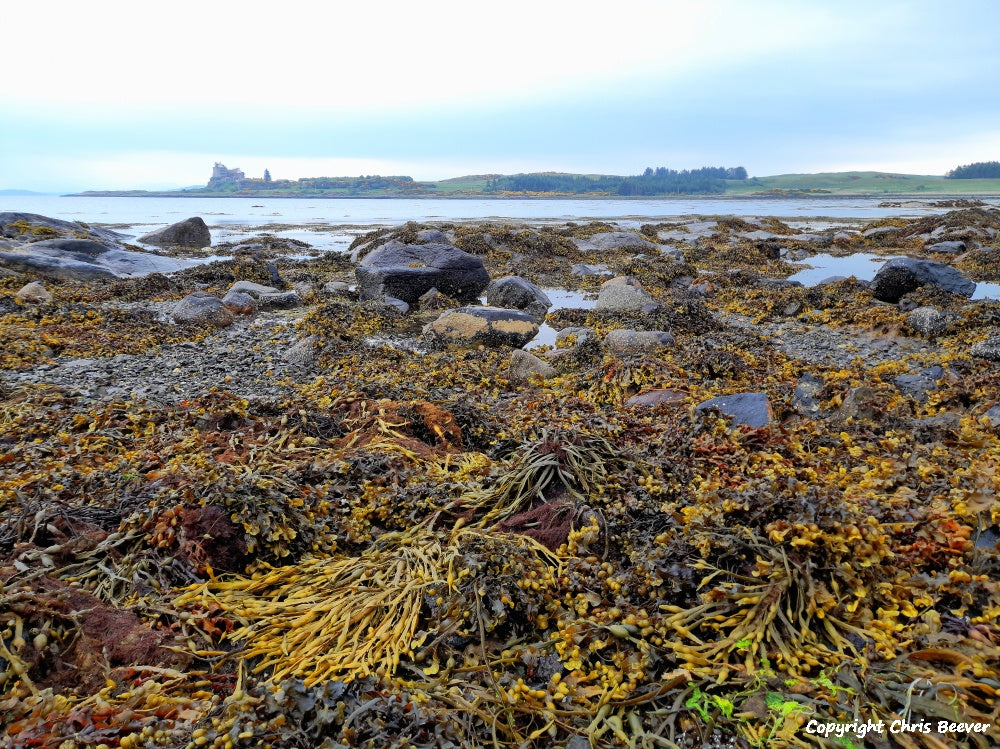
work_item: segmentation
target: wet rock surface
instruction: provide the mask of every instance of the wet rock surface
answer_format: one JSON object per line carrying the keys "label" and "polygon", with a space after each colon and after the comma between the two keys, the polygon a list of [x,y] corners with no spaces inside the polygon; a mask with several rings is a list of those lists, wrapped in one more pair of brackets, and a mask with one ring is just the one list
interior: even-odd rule
{"label": "wet rock surface", "polygon": [[200,217],[192,217],[175,223],[155,232],[149,233],[140,237],[139,242],[160,247],[171,247],[175,246],[199,248],[210,246],[212,243],[210,231],[204,220]]}
{"label": "wet rock surface", "polygon": [[439,243],[408,245],[393,240],[365,256],[355,270],[360,298],[364,300],[392,296],[410,304],[415,304],[421,295],[434,288],[462,302],[474,301],[488,285],[490,278],[480,259],[453,246]]}

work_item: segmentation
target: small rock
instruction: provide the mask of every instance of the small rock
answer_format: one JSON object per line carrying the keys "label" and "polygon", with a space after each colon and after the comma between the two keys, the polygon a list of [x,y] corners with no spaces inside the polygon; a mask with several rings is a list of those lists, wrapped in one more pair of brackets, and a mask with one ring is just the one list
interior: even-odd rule
{"label": "small rock", "polygon": [[556,370],[549,364],[523,349],[515,349],[512,353],[509,369],[509,379],[514,382],[525,382],[537,376],[543,379],[555,376]]}
{"label": "small rock", "polygon": [[222,303],[231,311],[235,314],[245,315],[253,313],[257,306],[255,298],[249,294],[244,292],[230,290],[222,299]]}
{"label": "small rock", "polygon": [[922,402],[926,400],[930,392],[937,389],[937,383],[945,374],[942,366],[933,366],[914,374],[900,375],[893,379],[893,383],[903,392]]}
{"label": "small rock", "polygon": [[970,348],[970,354],[974,356],[992,361],[1000,361],[1000,336],[993,336],[973,344]]}
{"label": "small rock", "polygon": [[425,229],[417,232],[416,234],[416,238],[419,242],[426,243],[439,243],[448,244],[450,241],[447,235],[442,231],[438,229]]}
{"label": "small rock", "polygon": [[626,405],[631,406],[654,406],[663,404],[667,404],[671,405],[684,403],[688,395],[686,392],[679,390],[669,389],[651,389],[629,397],[626,401]]}
{"label": "small rock", "polygon": [[851,388],[846,396],[836,414],[836,418],[842,420],[850,419],[859,420],[869,420],[873,418],[878,406],[878,397],[872,389],[866,386]]}
{"label": "small rock", "polygon": [[638,279],[632,276],[617,276],[603,282],[601,286],[602,289],[611,286],[619,286],[624,285],[631,286],[642,289],[642,284]]}
{"label": "small rock", "polygon": [[754,428],[764,427],[775,418],[767,394],[760,392],[749,393],[739,393],[713,398],[698,404],[697,410],[715,409],[732,418],[733,424],[745,425]]}
{"label": "small rock", "polygon": [[673,343],[675,338],[667,331],[639,331],[623,329],[608,332],[603,340],[604,345],[613,353],[617,355],[628,355],[640,353],[651,353],[662,347]]}
{"label": "small rock", "polygon": [[805,415],[811,417],[819,416],[821,412],[819,397],[825,386],[824,381],[810,374],[805,374],[797,381],[792,401],[798,410]]}
{"label": "small rock", "polygon": [[907,314],[907,324],[913,330],[928,338],[936,338],[947,331],[949,324],[949,317],[937,309],[929,306],[915,308]]}
{"label": "small rock", "polygon": [[410,307],[405,301],[391,296],[386,296],[384,299],[384,303],[389,306],[393,307],[405,315],[409,311]]}
{"label": "small rock", "polygon": [[959,254],[963,252],[968,248],[964,241],[954,240],[952,241],[945,241],[927,245],[926,244],[924,249],[930,252],[953,254]]}
{"label": "small rock", "polygon": [[793,301],[786,305],[783,311],[783,315],[789,317],[798,315],[801,311],[803,307],[802,303],[797,301]]}
{"label": "small rock", "polygon": [[682,251],[678,248],[674,247],[661,247],[661,255],[665,258],[675,262],[682,263],[686,261]]}
{"label": "small rock", "polygon": [[655,302],[649,294],[637,287],[628,285],[614,285],[602,289],[599,294],[594,306],[594,311],[616,311],[641,310],[647,305]]}
{"label": "small rock", "polygon": [[307,367],[312,365],[315,361],[315,336],[309,336],[297,341],[282,353],[282,358],[290,364],[302,367]]}
{"label": "small rock", "polygon": [[324,284],[322,288],[323,292],[335,296],[342,296],[350,294],[350,286],[348,283],[341,281],[329,281]]}
{"label": "small rock", "polygon": [[438,319],[424,327],[423,332],[426,337],[444,344],[482,344],[493,347],[511,346],[517,348],[522,347],[537,335],[539,326],[531,316],[518,310],[489,307],[462,307],[444,312]]}
{"label": "small rock", "polygon": [[273,293],[260,295],[257,300],[258,304],[261,309],[291,309],[301,306],[305,303],[296,291],[281,291]]}
{"label": "small rock", "polygon": [[15,294],[15,298],[23,302],[32,303],[40,303],[42,304],[51,302],[53,297],[50,292],[46,289],[42,283],[35,281],[29,283],[24,286]]}
{"label": "small rock", "polygon": [[551,302],[548,296],[536,285],[518,276],[507,276],[492,281],[485,291],[488,306],[522,310],[529,314],[538,322],[544,321],[546,313],[551,306]]}
{"label": "small rock", "polygon": [[584,264],[580,263],[572,266],[570,271],[571,275],[580,276],[612,276],[613,274],[606,265],[598,264]]}
{"label": "small rock", "polygon": [[224,305],[222,300],[208,292],[194,292],[183,299],[174,307],[173,316],[174,321],[179,324],[211,324],[217,327],[224,327],[230,325],[233,321],[233,315]]}
{"label": "small rock", "polygon": [[1000,426],[1000,405],[995,405],[979,417],[981,418],[985,418],[990,422],[991,426]]}
{"label": "small rock", "polygon": [[234,282],[228,291],[230,291],[246,293],[256,298],[264,294],[278,293],[280,289],[270,286],[264,285],[249,281],[242,280]]}

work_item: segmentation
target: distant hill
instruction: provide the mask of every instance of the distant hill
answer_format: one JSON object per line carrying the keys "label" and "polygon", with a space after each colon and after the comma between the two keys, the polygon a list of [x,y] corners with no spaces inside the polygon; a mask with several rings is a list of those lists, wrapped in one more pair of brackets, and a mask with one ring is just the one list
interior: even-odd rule
{"label": "distant hill", "polygon": [[[631,192],[621,190],[622,182],[643,187],[645,182],[656,184],[662,175],[648,174],[631,177],[608,175],[545,172],[511,175],[489,174],[469,175],[436,181],[413,181],[409,177],[309,178],[296,181],[278,180],[266,184],[260,179],[222,186],[150,191],[141,190],[87,192],[80,195],[133,197],[378,198],[411,197],[465,198],[568,197],[603,198],[642,197],[657,194],[667,197],[674,192]],[[981,195],[1000,196],[1000,179],[949,179],[942,175],[921,175],[864,171],[806,174],[787,174],[737,179],[724,179],[714,176],[701,187],[689,185],[676,191],[681,194],[726,197],[892,196]],[[15,194],[1,190],[0,194]]]}

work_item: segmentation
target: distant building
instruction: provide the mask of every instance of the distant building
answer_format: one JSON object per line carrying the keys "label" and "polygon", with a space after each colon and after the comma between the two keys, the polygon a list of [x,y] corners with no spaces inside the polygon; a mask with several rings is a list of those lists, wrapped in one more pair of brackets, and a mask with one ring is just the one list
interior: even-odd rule
{"label": "distant building", "polygon": [[239,168],[230,169],[220,162],[216,162],[213,169],[212,175],[208,184],[232,183],[241,181],[245,179],[245,173]]}

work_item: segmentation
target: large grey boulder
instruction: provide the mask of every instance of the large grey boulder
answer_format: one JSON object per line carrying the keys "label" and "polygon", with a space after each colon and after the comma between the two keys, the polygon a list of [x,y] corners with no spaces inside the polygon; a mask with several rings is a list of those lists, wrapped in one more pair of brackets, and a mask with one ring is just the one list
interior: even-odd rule
{"label": "large grey boulder", "polygon": [[392,296],[413,305],[426,292],[433,288],[461,302],[471,302],[476,300],[489,283],[490,278],[480,258],[448,244],[432,243],[422,245],[406,244],[393,240],[365,256],[355,270],[360,300],[377,299]]}
{"label": "large grey boulder", "polygon": [[41,247],[38,252],[32,250],[42,242],[21,246],[10,252],[0,252],[0,266],[17,271],[30,273],[61,280],[92,280],[105,278],[110,279],[118,278],[117,274],[108,268],[96,262],[92,256],[71,252],[47,252]]}
{"label": "large grey boulder", "polygon": [[653,298],[643,290],[635,286],[619,284],[602,288],[599,294],[594,307],[594,311],[637,311],[647,309],[649,305],[655,305]]}
{"label": "large grey boulder", "polygon": [[145,235],[139,238],[140,242],[160,247],[169,247],[176,246],[200,248],[211,246],[211,237],[209,229],[201,217],[192,217]]}
{"label": "large grey boulder", "polygon": [[925,285],[934,285],[959,296],[971,297],[977,285],[956,269],[943,263],[906,257],[889,260],[879,270],[870,284],[875,298],[883,301],[895,303],[904,295]]}
{"label": "large grey boulder", "polygon": [[507,276],[492,281],[486,289],[486,299],[488,305],[497,307],[523,310],[529,314],[537,321],[543,321],[548,310],[551,306],[552,302],[540,287],[518,276]]}
{"label": "large grey boulder", "polygon": [[423,329],[424,336],[435,342],[443,344],[471,345],[480,344],[492,347],[510,346],[520,348],[533,339],[538,334],[539,326],[531,316],[521,311],[491,307],[462,307],[447,311]]}
{"label": "large grey boulder", "polygon": [[31,213],[19,212],[0,212],[0,237],[30,243],[51,239],[90,239],[114,246],[126,237],[113,231],[76,222],[62,220]]}
{"label": "large grey boulder", "polygon": [[174,307],[173,318],[176,323],[201,325],[210,324],[220,328],[230,325],[233,321],[233,313],[225,307],[221,299],[207,292],[194,292],[183,299]]}

